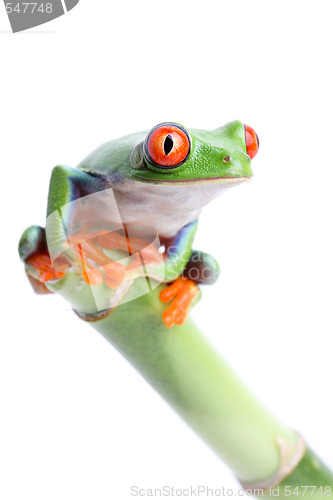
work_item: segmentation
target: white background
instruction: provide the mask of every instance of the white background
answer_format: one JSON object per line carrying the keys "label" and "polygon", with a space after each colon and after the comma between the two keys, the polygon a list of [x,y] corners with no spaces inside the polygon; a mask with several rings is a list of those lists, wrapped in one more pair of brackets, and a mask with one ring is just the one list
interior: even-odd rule
{"label": "white background", "polygon": [[333,207],[332,2],[282,1],[145,1],[81,0],[76,8],[56,21],[22,34],[10,34],[4,7],[0,4],[1,82],[1,295],[0,380],[0,498],[6,500],[91,500],[130,499],[130,486],[149,487],[203,485],[238,489],[238,484],[227,467],[208,449],[120,355],[101,337],[72,313],[68,305],[57,296],[34,296],[17,255],[17,244],[22,231],[31,224],[44,224],[49,179],[52,167],[59,162],[74,166],[101,142],[135,131],[148,129],[162,121],[178,121],[188,127],[211,129],[237,118],[254,127],[260,137],[261,151],[252,163],[255,175],[251,183],[235,188],[209,206],[202,214],[195,246],[215,255],[223,270],[218,284],[204,289],[204,298],[193,314],[215,345],[268,408],[288,426],[298,429],[325,461],[333,468],[332,445],[332,309],[333,255],[332,222]]}

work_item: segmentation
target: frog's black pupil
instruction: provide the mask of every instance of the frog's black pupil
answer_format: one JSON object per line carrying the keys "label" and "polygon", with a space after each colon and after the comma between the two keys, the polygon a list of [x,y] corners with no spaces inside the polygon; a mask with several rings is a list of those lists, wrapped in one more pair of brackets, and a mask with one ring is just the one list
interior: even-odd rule
{"label": "frog's black pupil", "polygon": [[165,138],[164,145],[164,152],[166,156],[172,151],[173,147],[173,139],[171,135],[170,134]]}

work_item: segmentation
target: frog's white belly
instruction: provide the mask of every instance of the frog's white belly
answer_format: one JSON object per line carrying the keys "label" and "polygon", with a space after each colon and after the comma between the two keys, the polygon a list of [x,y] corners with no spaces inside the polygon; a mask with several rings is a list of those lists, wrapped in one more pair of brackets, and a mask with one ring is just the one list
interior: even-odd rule
{"label": "frog's white belly", "polygon": [[169,183],[164,185],[158,184],[151,184],[134,181],[127,181],[123,183],[118,183],[112,187],[117,202],[119,213],[124,224],[145,226],[153,229],[157,232],[159,236],[167,238],[173,237],[180,229],[192,221],[196,220],[202,208],[227,188],[237,184],[243,180],[239,179],[238,182],[224,182],[206,183],[202,181],[195,183],[188,182],[177,185]]}

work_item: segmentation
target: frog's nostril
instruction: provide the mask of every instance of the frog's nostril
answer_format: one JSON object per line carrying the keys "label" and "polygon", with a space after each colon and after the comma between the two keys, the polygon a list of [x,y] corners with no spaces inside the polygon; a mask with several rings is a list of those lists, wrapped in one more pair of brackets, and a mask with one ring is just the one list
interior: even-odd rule
{"label": "frog's nostril", "polygon": [[169,155],[173,148],[174,144],[174,142],[172,136],[169,134],[168,134],[165,139],[164,144],[164,152],[166,156]]}

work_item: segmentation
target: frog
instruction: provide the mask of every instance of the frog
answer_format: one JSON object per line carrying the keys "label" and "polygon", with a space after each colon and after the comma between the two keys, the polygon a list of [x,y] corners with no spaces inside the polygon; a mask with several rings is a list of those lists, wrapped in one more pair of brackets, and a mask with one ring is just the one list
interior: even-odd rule
{"label": "frog", "polygon": [[[221,271],[215,257],[192,247],[201,211],[208,203],[228,189],[249,181],[253,176],[251,163],[259,149],[259,139],[254,129],[237,119],[213,130],[188,128],[176,122],[161,122],[148,131],[130,134],[103,144],[87,156],[74,168],[62,164],[54,167],[51,176],[45,227],[34,225],[25,230],[20,240],[19,253],[34,292],[41,294],[53,293],[71,272],[75,263],[80,262],[81,280],[93,288],[106,283],[110,292],[106,306],[95,311],[77,312],[83,320],[93,321],[112,313],[137,279],[148,276],[165,284],[159,294],[159,299],[165,306],[161,320],[167,328],[184,324],[192,308],[201,299],[201,286],[215,283]],[[113,252],[134,257],[126,266],[111,253]],[[134,250],[138,250],[145,255],[147,265],[143,267]],[[111,223],[109,219],[112,210],[117,213]],[[148,228],[154,236],[147,237],[147,231],[141,228]]]}

